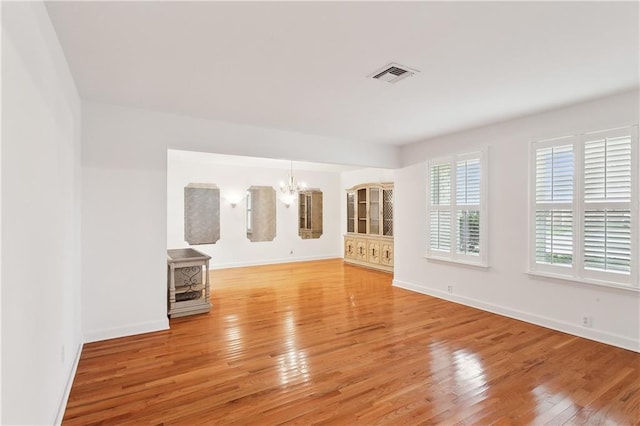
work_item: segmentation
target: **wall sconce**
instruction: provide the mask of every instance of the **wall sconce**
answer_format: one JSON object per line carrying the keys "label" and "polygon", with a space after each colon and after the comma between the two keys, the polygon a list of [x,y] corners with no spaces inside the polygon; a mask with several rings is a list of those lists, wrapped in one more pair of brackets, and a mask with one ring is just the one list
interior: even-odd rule
{"label": "wall sconce", "polygon": [[235,208],[237,204],[241,202],[244,197],[243,195],[239,194],[235,193],[237,194],[230,194],[226,196],[226,199],[232,208]]}

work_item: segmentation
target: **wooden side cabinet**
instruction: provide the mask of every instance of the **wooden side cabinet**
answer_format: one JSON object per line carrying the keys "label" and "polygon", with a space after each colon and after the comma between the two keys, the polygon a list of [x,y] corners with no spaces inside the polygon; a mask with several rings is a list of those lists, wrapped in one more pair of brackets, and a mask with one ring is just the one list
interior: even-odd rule
{"label": "wooden side cabinet", "polygon": [[355,186],[347,190],[347,233],[344,238],[345,262],[391,272],[393,271],[393,183],[370,183]]}
{"label": "wooden side cabinet", "polygon": [[209,299],[210,294],[209,271],[209,261],[211,257],[194,249],[187,248],[185,249],[171,249],[167,251],[168,275],[167,279],[168,295],[168,316],[172,318],[209,312],[212,308]]}

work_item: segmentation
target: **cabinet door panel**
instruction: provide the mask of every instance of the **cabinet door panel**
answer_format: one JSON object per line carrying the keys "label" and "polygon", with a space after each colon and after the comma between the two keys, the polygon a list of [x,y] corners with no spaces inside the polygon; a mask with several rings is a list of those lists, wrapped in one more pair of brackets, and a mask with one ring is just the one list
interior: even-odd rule
{"label": "cabinet door panel", "polygon": [[345,241],[344,245],[344,249],[345,253],[344,254],[345,258],[347,258],[354,259],[356,251],[354,239],[350,238],[346,238]]}
{"label": "cabinet door panel", "polygon": [[347,195],[347,232],[355,232],[356,211],[355,204],[355,192],[348,192]]}
{"label": "cabinet door panel", "polygon": [[366,188],[362,188],[357,191],[357,222],[358,220],[357,231],[358,233],[367,234],[367,192]]}
{"label": "cabinet door panel", "polygon": [[380,263],[380,245],[379,241],[369,241],[367,247],[367,258],[368,262],[378,264]]}
{"label": "cabinet door panel", "polygon": [[370,196],[369,209],[369,234],[376,235],[380,235],[380,189],[373,187],[369,189]]}
{"label": "cabinet door panel", "polygon": [[383,191],[383,203],[382,207],[383,225],[383,235],[388,236],[393,236],[393,189],[388,189]]}
{"label": "cabinet door panel", "polygon": [[367,241],[358,239],[357,241],[356,239],[356,258],[357,260],[366,261],[367,259]]}
{"label": "cabinet door panel", "polygon": [[394,255],[394,250],[393,243],[387,242],[383,242],[381,245],[380,263],[387,266],[393,266],[394,262],[393,263]]}

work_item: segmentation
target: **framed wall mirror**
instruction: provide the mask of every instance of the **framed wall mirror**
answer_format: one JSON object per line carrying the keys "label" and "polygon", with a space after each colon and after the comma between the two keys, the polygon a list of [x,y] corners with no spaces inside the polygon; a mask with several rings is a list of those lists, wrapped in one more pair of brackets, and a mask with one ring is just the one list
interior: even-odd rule
{"label": "framed wall mirror", "polygon": [[246,225],[247,237],[251,242],[271,241],[276,237],[276,194],[274,189],[269,186],[252,186],[247,190],[246,203]]}
{"label": "framed wall mirror", "polygon": [[220,191],[215,184],[203,183],[189,183],[184,189],[184,237],[185,241],[192,245],[215,244],[220,238]]}
{"label": "framed wall mirror", "polygon": [[318,189],[307,189],[298,193],[298,212],[299,236],[303,239],[319,239],[323,232],[323,193]]}

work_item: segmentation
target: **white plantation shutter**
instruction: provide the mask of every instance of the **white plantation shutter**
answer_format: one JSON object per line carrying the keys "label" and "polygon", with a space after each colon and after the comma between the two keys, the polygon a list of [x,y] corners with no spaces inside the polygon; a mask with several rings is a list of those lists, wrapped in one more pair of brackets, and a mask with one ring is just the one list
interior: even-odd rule
{"label": "white plantation shutter", "polygon": [[535,227],[535,256],[536,262],[541,263],[560,265],[571,265],[573,260],[573,246],[572,242],[573,214],[571,210],[553,209],[548,210],[541,209],[536,210]]}
{"label": "white plantation shutter", "polygon": [[573,144],[548,147],[537,150],[536,155],[536,176],[535,180],[536,188],[536,202],[566,202],[571,203],[573,199],[573,183],[574,167]]}
{"label": "white plantation shutter", "polygon": [[532,245],[531,268],[533,272],[547,272],[595,283],[638,286],[639,231],[638,225],[638,154],[637,126],[533,143],[532,208]]}
{"label": "white plantation shutter", "polygon": [[477,157],[473,159],[458,161],[456,164],[456,201],[457,205],[480,205],[480,161]]}
{"label": "white plantation shutter", "polygon": [[480,210],[464,210],[458,209],[456,220],[457,220],[456,245],[457,253],[475,256],[479,255],[480,249]]}
{"label": "white plantation shutter", "polygon": [[631,273],[631,231],[632,141],[630,131],[628,134],[616,135],[599,134],[586,136],[584,151],[584,268],[591,270],[616,272],[626,274]]}
{"label": "white plantation shutter", "polygon": [[482,265],[486,265],[486,256],[483,247],[485,238],[483,231],[483,187],[487,184],[483,182],[482,153],[474,153],[452,156],[447,158],[430,162],[428,166],[428,224],[429,234],[427,252],[427,256]]}
{"label": "white plantation shutter", "polygon": [[450,248],[451,222],[451,216],[449,211],[431,211],[430,216],[430,225],[431,229],[430,238],[430,247],[435,250],[439,250],[449,252]]}
{"label": "white plantation shutter", "polygon": [[447,163],[443,164],[435,165],[431,168],[431,203],[435,206],[446,206],[450,205],[451,195],[451,165]]}
{"label": "white plantation shutter", "polygon": [[479,158],[460,160],[456,162],[456,223],[457,227],[456,238],[456,249],[457,253],[475,256],[479,255],[480,249],[480,207],[481,169]]}
{"label": "white plantation shutter", "polygon": [[606,138],[586,141],[584,151],[584,180],[585,202],[611,201],[616,202],[630,202],[631,192],[631,135],[610,139]]}
{"label": "white plantation shutter", "polygon": [[586,210],[584,224],[584,266],[588,269],[629,273],[631,265],[631,215],[630,210]]}
{"label": "white plantation shutter", "polygon": [[573,266],[573,214],[572,210],[574,179],[574,161],[573,144],[567,144],[567,139],[560,139],[536,150],[535,163],[535,262],[542,264]]}
{"label": "white plantation shutter", "polygon": [[451,191],[452,170],[450,162],[445,162],[440,164],[435,164],[430,167],[430,225],[430,238],[429,247],[434,250],[446,252],[450,252],[451,244]]}

